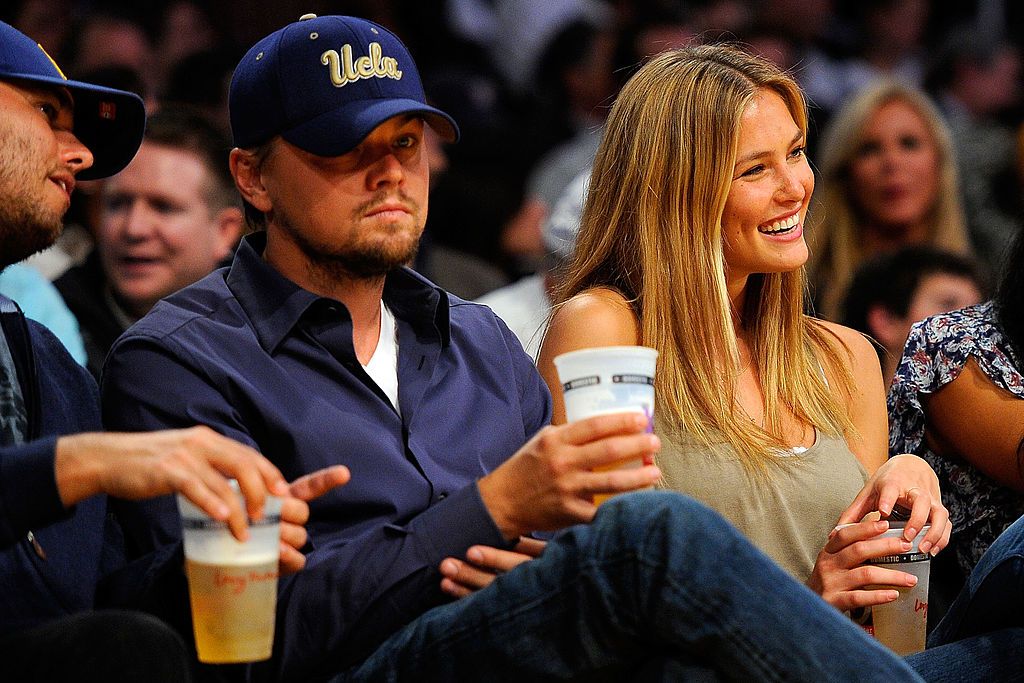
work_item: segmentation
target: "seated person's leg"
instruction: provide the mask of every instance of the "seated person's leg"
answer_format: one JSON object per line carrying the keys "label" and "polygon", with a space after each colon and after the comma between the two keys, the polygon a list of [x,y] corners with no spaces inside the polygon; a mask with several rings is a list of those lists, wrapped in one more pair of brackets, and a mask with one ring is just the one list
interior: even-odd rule
{"label": "seated person's leg", "polygon": [[925,650],[907,657],[906,661],[923,678],[931,683],[958,683],[999,681],[1005,683],[1012,681],[1024,681],[1024,629],[1019,627],[996,630]]}
{"label": "seated person's leg", "polygon": [[994,630],[1024,625],[1024,518],[1020,518],[1004,531],[984,554],[968,578],[966,584],[941,622],[935,627],[928,640],[929,647],[950,643],[960,639]]}
{"label": "seated person's leg", "polygon": [[675,660],[679,666],[708,669],[723,678],[750,680],[919,680],[910,668],[839,612],[790,577],[713,511],[676,493],[648,492],[620,496],[602,507],[593,525],[574,527],[551,542],[540,558],[519,566],[473,596],[431,610],[384,643],[368,660],[349,674],[353,680],[540,680],[562,678],[625,680],[654,660]]}
{"label": "seated person's leg", "polygon": [[11,634],[0,639],[0,680],[35,682],[68,681],[145,681],[149,683],[181,683],[190,680],[189,666],[184,643],[172,629],[156,618],[143,613],[111,610],[79,614],[54,620],[28,630]]}

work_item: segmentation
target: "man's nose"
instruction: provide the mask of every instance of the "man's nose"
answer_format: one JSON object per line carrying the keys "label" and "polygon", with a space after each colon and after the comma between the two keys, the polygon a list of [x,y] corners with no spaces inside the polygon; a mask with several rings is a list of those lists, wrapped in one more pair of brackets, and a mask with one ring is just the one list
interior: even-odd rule
{"label": "man's nose", "polygon": [[60,146],[61,160],[65,166],[69,168],[74,175],[93,166],[94,160],[92,152],[70,131],[60,131],[58,135]]}

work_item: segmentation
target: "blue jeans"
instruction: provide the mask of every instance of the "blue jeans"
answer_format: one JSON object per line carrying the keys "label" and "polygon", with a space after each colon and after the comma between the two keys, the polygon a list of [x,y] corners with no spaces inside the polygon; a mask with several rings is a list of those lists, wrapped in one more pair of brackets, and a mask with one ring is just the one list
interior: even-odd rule
{"label": "blue jeans", "polygon": [[432,609],[392,636],[368,659],[343,677],[353,681],[456,680],[678,680],[681,675],[698,680],[818,681],[823,680],[920,681],[910,667],[763,555],[716,513],[689,498],[669,492],[644,492],[621,496],[602,506],[593,524],[574,527],[552,540],[541,557],[505,574],[473,596]]}
{"label": "blue jeans", "polygon": [[908,662],[928,681],[958,681],[977,680],[1024,681],[1024,606],[1024,518],[1021,518],[1001,534],[982,557],[951,607],[929,637],[927,650],[907,658]]}

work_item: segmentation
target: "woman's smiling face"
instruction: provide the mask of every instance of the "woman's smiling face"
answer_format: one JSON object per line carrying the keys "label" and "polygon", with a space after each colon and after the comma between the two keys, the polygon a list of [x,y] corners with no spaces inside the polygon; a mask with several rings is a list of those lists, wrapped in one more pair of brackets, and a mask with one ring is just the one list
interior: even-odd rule
{"label": "woman's smiling face", "polygon": [[785,272],[797,269],[807,261],[808,251],[803,235],[804,220],[814,187],[814,178],[805,154],[805,138],[782,97],[773,90],[761,89],[742,114],[736,160],[731,185],[722,219],[726,273],[730,282],[741,282],[754,273]]}

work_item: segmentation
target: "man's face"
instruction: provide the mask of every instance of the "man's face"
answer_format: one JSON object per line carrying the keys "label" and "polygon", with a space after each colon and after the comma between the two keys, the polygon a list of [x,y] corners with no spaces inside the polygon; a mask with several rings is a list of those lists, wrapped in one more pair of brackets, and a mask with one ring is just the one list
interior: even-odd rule
{"label": "man's face", "polygon": [[23,82],[0,81],[0,267],[16,262],[52,244],[61,232],[63,217],[69,207],[77,173],[92,166],[93,155],[71,132],[73,121],[73,103],[66,89]]}
{"label": "man's face", "polygon": [[423,121],[413,116],[400,116],[389,119],[372,131],[356,148],[339,157],[318,157],[277,138],[261,167],[261,177],[268,205],[259,207],[268,215],[268,260],[292,280],[307,282],[311,273],[316,277],[376,278],[413,259],[426,220],[429,174]]}
{"label": "man's face", "polygon": [[238,235],[238,220],[229,226],[225,221],[224,211],[238,213],[237,209],[214,210],[208,202],[212,180],[200,157],[191,151],[151,142],[144,141],[136,158],[122,171],[108,180],[103,187],[102,213],[97,238],[99,253],[108,280],[117,299],[131,314],[143,316],[157,301],[210,273],[229,252]]}

